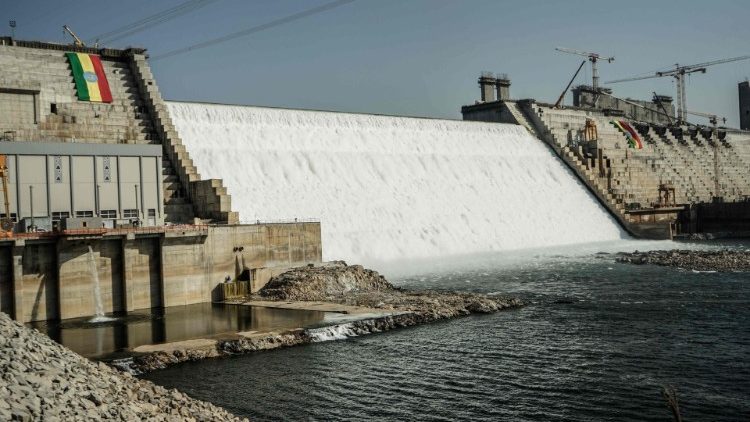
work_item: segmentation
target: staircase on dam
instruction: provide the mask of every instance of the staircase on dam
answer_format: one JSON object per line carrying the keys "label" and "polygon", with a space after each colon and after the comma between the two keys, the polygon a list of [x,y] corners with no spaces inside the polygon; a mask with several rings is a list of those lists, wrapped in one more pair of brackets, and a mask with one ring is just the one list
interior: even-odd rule
{"label": "staircase on dam", "polygon": [[231,199],[221,179],[202,180],[187,150],[179,136],[159,91],[145,56],[141,54],[132,56],[131,67],[136,77],[142,94],[157,126],[166,155],[165,160],[173,164],[174,174],[167,167],[164,182],[165,214],[178,222],[189,222],[192,217],[190,210],[196,211],[197,216],[208,221],[235,224],[239,222],[239,214],[231,210]]}
{"label": "staircase on dam", "polygon": [[[231,200],[220,179],[202,180],[188,152],[176,131],[147,62],[145,50],[134,48],[121,50],[16,40],[9,37],[0,37],[0,63],[2,70],[0,77],[0,135],[3,140],[14,142],[37,142],[144,145],[161,144],[163,148],[162,175],[162,193],[165,221],[171,223],[194,223],[196,216],[203,222],[236,223],[239,215],[231,210]],[[66,51],[99,55],[112,95],[112,103],[101,103],[78,100],[72,71],[65,55]]]}
{"label": "staircase on dam", "polygon": [[516,122],[528,130],[532,135],[537,136],[536,130],[529,120],[525,116],[523,112],[519,106],[517,102],[507,101],[503,103],[507,108],[508,112],[512,115]]}
{"label": "staircase on dam", "polygon": [[[750,195],[750,178],[748,174],[747,143],[729,142],[725,134],[717,134],[709,130],[686,126],[667,128],[636,122],[629,122],[638,131],[643,141],[643,149],[628,148],[628,138],[609,122],[614,119],[625,120],[621,117],[610,117],[594,111],[559,109],[529,101],[513,103],[523,116],[517,123],[527,126],[531,123],[537,136],[546,141],[579,176],[618,220],[631,232],[639,236],[660,238],[671,236],[678,213],[690,204],[709,203],[720,197],[724,201],[745,201]],[[598,134],[596,141],[587,143],[583,134],[587,119],[595,122]]]}

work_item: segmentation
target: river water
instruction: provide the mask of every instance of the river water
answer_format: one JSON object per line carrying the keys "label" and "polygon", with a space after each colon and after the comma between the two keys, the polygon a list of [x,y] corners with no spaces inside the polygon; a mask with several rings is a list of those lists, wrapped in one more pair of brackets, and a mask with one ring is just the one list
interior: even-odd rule
{"label": "river water", "polygon": [[[391,280],[402,287],[446,289],[521,296],[529,305],[523,308],[490,315],[469,317],[374,335],[248,355],[184,364],[150,374],[146,378],[224,407],[237,414],[257,420],[373,420],[656,421],[670,420],[671,416],[661,396],[661,386],[670,385],[676,389],[685,421],[733,421],[750,419],[750,276],[746,273],[698,273],[681,269],[617,264],[612,255],[598,254],[596,250],[634,250],[631,244],[610,247],[592,247],[541,254],[495,254],[385,269]],[[750,244],[734,243],[730,247],[747,248]]]}

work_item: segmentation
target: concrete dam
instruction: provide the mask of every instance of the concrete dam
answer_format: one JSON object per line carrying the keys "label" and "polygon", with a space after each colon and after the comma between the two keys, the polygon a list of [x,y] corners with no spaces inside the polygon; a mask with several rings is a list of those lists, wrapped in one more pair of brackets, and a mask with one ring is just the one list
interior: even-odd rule
{"label": "concrete dam", "polygon": [[235,208],[246,222],[313,217],[321,220],[323,258],[370,264],[399,259],[421,258],[612,240],[626,236],[618,224],[546,145],[518,125],[298,110],[176,102],[167,102],[169,113],[187,149],[205,176],[223,179]]}
{"label": "concrete dam", "polygon": [[[61,319],[210,302],[226,294],[222,285],[231,280],[255,292],[273,276],[291,268],[337,258],[378,268],[379,263],[614,240],[625,237],[668,238],[679,232],[719,231],[728,227],[749,229],[750,181],[747,175],[750,149],[747,132],[686,126],[664,127],[648,113],[617,119],[632,131],[626,134],[611,126],[613,102],[606,110],[591,110],[582,106],[559,108],[530,100],[510,101],[506,79],[483,88],[499,87],[499,101],[483,92],[483,100],[462,109],[465,121],[163,101],[144,49],[109,49],[0,38],[0,60],[4,63],[0,92],[0,166],[3,188],[0,215],[0,309],[22,322]],[[96,73],[82,71],[81,61],[95,66]],[[630,148],[630,138],[638,138],[638,148]],[[101,94],[92,100],[88,88]]]}

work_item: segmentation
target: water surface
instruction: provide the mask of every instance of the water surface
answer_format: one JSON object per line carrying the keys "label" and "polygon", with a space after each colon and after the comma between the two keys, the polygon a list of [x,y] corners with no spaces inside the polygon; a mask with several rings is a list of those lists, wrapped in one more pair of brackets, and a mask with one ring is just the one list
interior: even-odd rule
{"label": "water surface", "polygon": [[108,314],[113,320],[105,323],[91,323],[89,318],[72,319],[60,321],[47,321],[28,324],[74,351],[86,357],[105,360],[127,356],[130,350],[142,345],[166,343],[198,338],[220,337],[242,331],[264,331],[286,329],[318,325],[323,323],[326,316],[324,312],[300,310],[290,310],[232,305],[202,303],[192,305],[140,310],[127,313]]}
{"label": "water surface", "polygon": [[489,293],[502,292],[520,296],[530,304],[524,309],[471,317],[340,341],[186,364],[146,375],[153,382],[178,389],[256,420],[377,420],[660,421],[671,420],[659,390],[664,384],[676,387],[685,421],[733,421],[750,419],[750,274],[697,273],[673,268],[617,264],[611,255],[586,254],[582,255],[552,255],[503,264],[503,260],[486,256],[452,271],[444,264],[436,264],[437,272],[413,273],[396,280],[397,284],[412,288],[437,288]]}

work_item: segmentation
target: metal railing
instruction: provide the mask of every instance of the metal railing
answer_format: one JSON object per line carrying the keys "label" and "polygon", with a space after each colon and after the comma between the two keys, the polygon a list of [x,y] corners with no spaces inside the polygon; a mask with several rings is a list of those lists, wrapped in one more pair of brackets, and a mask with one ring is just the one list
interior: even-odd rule
{"label": "metal railing", "polygon": [[[280,219],[268,220],[264,219],[246,220],[240,220],[238,224],[243,225],[252,225],[275,224],[284,224],[307,223],[319,223],[322,221],[318,218],[289,218],[287,219]],[[223,223],[221,224],[211,224],[214,225],[219,225],[223,226],[228,224]]]}
{"label": "metal railing", "polygon": [[[130,234],[154,234],[194,231],[207,232],[210,227],[223,227],[235,225],[236,224],[221,224],[213,223],[199,225],[181,224],[157,226],[149,226],[118,228],[86,228],[39,232],[15,233],[7,237],[22,239],[37,239],[54,238],[68,236],[124,236]],[[312,223],[320,223],[320,219],[310,218],[296,218],[292,219],[264,220],[243,220],[238,223],[241,225],[287,224]]]}
{"label": "metal railing", "polygon": [[92,228],[70,229],[55,231],[43,232],[15,233],[11,236],[14,238],[28,239],[43,238],[52,238],[66,236],[112,236],[132,234],[159,234],[169,232],[201,231],[207,232],[210,225],[192,225],[182,224],[180,225],[150,226],[143,227],[121,228]]}

